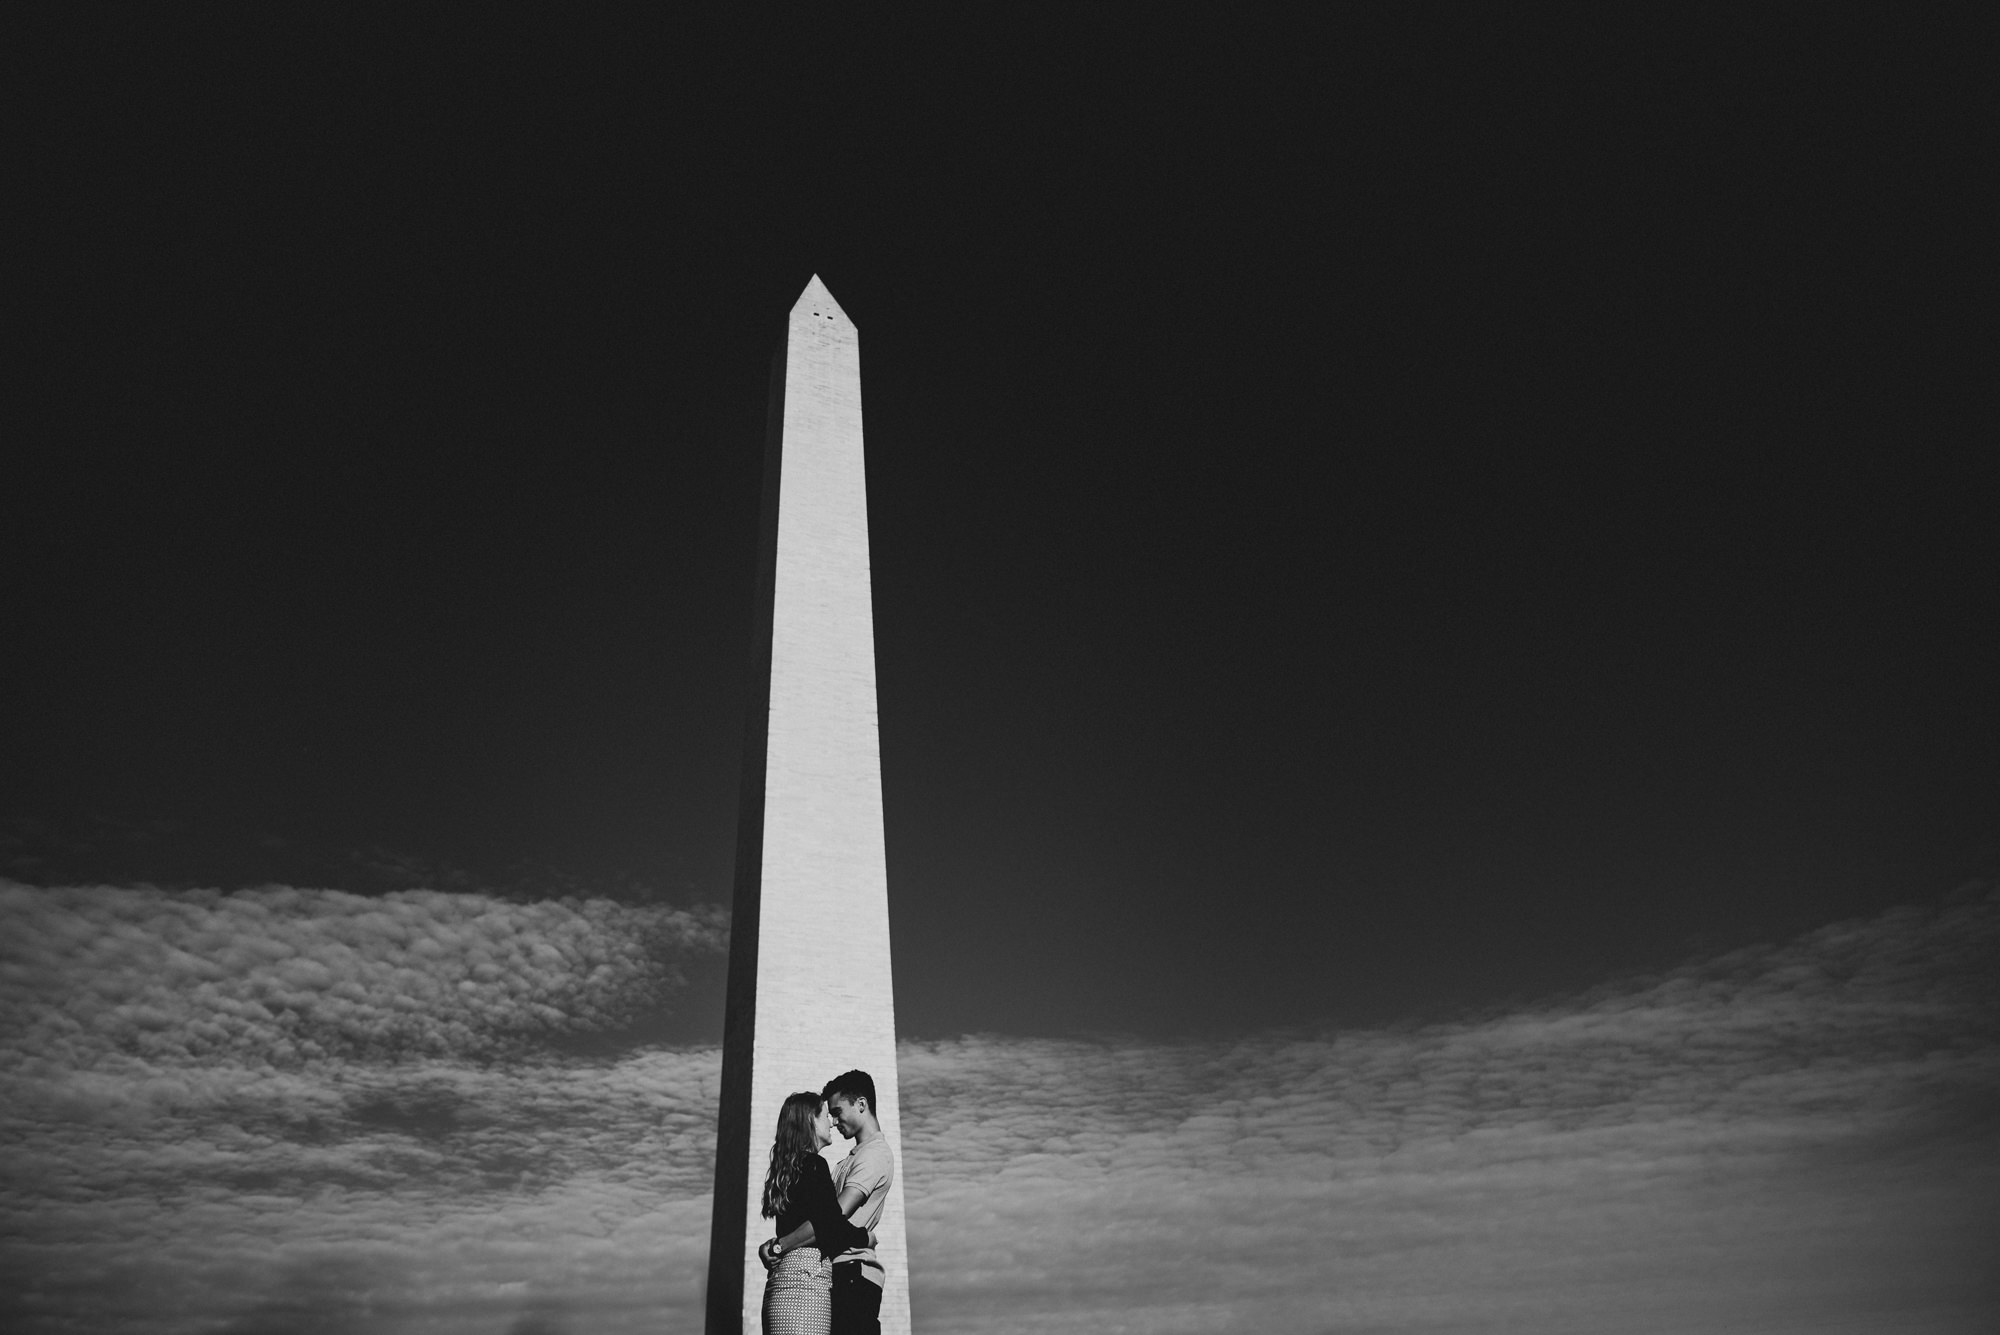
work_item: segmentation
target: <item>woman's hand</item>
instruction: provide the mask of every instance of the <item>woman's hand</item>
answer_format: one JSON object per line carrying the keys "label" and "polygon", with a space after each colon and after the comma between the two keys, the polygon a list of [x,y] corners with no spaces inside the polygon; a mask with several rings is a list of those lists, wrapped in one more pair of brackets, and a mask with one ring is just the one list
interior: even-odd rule
{"label": "woman's hand", "polygon": [[764,1268],[768,1270],[774,1266],[781,1255],[777,1238],[773,1237],[767,1239],[760,1243],[757,1254]]}

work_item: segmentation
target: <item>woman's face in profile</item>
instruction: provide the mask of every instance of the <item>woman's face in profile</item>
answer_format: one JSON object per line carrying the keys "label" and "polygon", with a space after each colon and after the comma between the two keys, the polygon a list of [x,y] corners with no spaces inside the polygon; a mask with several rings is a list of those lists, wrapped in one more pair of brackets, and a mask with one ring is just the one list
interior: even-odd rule
{"label": "woman's face in profile", "polygon": [[831,1114],[824,1102],[819,1107],[813,1122],[815,1140],[817,1147],[824,1148],[833,1142],[833,1122]]}

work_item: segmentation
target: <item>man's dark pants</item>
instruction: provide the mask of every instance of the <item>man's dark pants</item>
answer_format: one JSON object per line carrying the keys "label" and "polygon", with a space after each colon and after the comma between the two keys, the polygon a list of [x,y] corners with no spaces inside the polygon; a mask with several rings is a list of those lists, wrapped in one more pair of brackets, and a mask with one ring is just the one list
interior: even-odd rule
{"label": "man's dark pants", "polygon": [[883,1289],[863,1276],[863,1265],[851,1262],[837,1265],[833,1268],[830,1335],[880,1335],[879,1313]]}

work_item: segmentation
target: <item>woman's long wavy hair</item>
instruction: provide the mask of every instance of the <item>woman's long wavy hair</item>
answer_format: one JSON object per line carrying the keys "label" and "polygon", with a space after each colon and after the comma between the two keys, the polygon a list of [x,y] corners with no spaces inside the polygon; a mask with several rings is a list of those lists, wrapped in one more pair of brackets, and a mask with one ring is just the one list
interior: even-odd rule
{"label": "woman's long wavy hair", "polygon": [[817,1155],[819,1150],[814,1124],[823,1102],[819,1092],[801,1091],[787,1096],[781,1108],[762,1200],[762,1216],[776,1218],[786,1207],[808,1159]]}

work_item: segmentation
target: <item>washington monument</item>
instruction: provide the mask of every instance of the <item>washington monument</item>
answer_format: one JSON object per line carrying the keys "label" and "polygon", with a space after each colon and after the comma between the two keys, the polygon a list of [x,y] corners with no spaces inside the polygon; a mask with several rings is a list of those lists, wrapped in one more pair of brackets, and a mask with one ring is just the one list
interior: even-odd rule
{"label": "washington monument", "polygon": [[754,1248],[772,1229],[757,1209],[778,1112],[788,1092],[811,1090],[850,1068],[870,1072],[878,1092],[877,1114],[898,1166],[876,1234],[876,1251],[886,1272],[880,1316],[884,1335],[906,1335],[910,1328],[900,1126],[879,751],[857,329],[815,275],[792,308],[772,373],[761,508],[756,643],[743,762],[705,1326],[707,1335],[756,1335],[765,1278]]}

